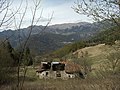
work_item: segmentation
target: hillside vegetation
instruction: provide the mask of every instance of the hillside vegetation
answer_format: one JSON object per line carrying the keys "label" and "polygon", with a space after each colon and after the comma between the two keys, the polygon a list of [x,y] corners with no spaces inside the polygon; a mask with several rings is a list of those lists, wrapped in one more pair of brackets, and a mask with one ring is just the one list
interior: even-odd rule
{"label": "hillside vegetation", "polygon": [[[109,60],[108,56],[112,53],[115,53],[120,51],[116,51],[115,47],[116,48],[117,45],[118,47],[118,44],[114,44],[113,46],[103,44],[99,44],[95,46],[86,47],[82,49],[80,49],[74,52],[73,54],[77,54],[77,57],[80,58],[81,58],[82,54],[83,53],[87,52],[88,56],[87,58],[91,58],[90,59],[93,64],[92,63],[92,68],[96,69],[96,72],[98,69],[105,68],[103,67],[109,68],[106,63],[110,61]],[[120,48],[117,47],[117,49],[120,49]],[[118,43],[117,41],[116,43]]]}
{"label": "hillside vegetation", "polygon": [[[44,30],[45,26],[39,25],[41,26],[35,26],[37,25],[32,26],[33,29],[31,33],[31,38],[30,36],[29,42],[27,46],[31,48],[29,49],[33,51],[38,55],[38,54],[42,54],[50,52],[58,49],[62,47],[67,44],[76,42],[80,40],[86,40],[93,36],[97,33],[98,33],[103,29],[104,25],[104,24],[98,23],[99,22],[93,23],[81,22],[79,23],[71,23],[61,24],[49,26],[45,29]],[[29,26],[29,27],[17,30],[5,30],[1,32],[0,33],[0,39],[3,39],[8,38],[9,42],[11,43],[12,47],[17,48],[19,48],[19,34],[21,38],[20,39],[22,43],[24,43],[30,32],[31,26]],[[107,24],[108,23],[107,21],[103,23]],[[108,27],[110,27],[110,25],[106,25]]]}
{"label": "hillside vegetation", "polygon": [[104,30],[96,35],[96,36],[93,37],[89,40],[92,42],[100,43],[113,44],[115,40],[120,40],[120,32],[119,27],[111,27],[111,28]]}
{"label": "hillside vegetation", "polygon": [[63,47],[53,52],[54,57],[55,56],[62,57],[66,55],[79,49],[86,48],[84,47],[94,46],[99,44],[112,45],[116,43],[113,43],[117,40],[120,40],[120,31],[118,27],[112,27],[105,30],[102,30],[100,33],[96,34],[91,38],[88,39],[90,40],[83,40],[76,42],[72,44],[66,45]]}

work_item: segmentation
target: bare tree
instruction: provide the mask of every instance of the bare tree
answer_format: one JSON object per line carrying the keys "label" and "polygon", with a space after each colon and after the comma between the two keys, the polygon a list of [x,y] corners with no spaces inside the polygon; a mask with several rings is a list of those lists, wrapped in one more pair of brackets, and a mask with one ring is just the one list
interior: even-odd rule
{"label": "bare tree", "polygon": [[[13,4],[11,0],[0,0],[0,18],[1,16],[0,21],[0,29],[2,30],[10,28],[13,22],[14,18],[14,17],[19,11],[21,9],[22,1],[21,2],[16,10],[13,10],[11,6],[13,5],[11,4]],[[6,41],[14,35],[12,35],[10,36],[5,38],[0,44],[0,45],[4,43],[6,42],[4,41]]]}
{"label": "bare tree", "polygon": [[[22,89],[24,83],[27,70],[27,67],[24,63],[23,68],[23,78],[21,83],[20,78],[20,69],[21,67],[20,62],[23,58],[23,53],[24,53],[26,48],[28,45],[28,43],[32,33],[34,27],[33,26],[37,24],[40,20],[41,18],[42,12],[42,10],[40,15],[37,19],[36,17],[36,13],[40,10],[40,6],[41,0],[33,0],[34,6],[32,10],[31,9],[32,13],[31,11],[32,14],[30,28],[28,35],[25,36],[25,40],[24,43],[22,42],[20,38],[21,38],[20,32],[21,26],[22,25],[25,18],[25,14],[27,13],[28,2],[26,2],[26,6],[23,13],[21,15],[20,21],[18,27],[16,23],[16,18],[14,17],[16,29],[19,30],[19,44],[21,49],[21,53],[18,61],[17,74],[17,81],[18,79],[17,84],[17,88],[18,90]],[[53,14],[52,14],[47,24],[46,25],[39,33],[43,32],[47,27],[52,19]],[[23,34],[25,35],[24,32]]]}
{"label": "bare tree", "polygon": [[107,20],[105,19],[109,20],[114,23],[120,28],[120,0],[78,0],[74,3],[76,4],[72,7],[75,11],[76,12],[79,14],[87,15],[89,17],[94,18],[92,19],[96,21]]}
{"label": "bare tree", "polygon": [[[38,24],[41,19],[42,13],[43,12],[38,10],[40,10],[41,0],[33,0],[33,5],[31,11],[32,14],[31,19],[30,29],[28,34],[26,35],[23,33],[25,35],[25,39],[24,44],[21,40],[21,36],[20,32],[21,34],[20,30],[22,26],[25,19],[26,14],[28,9],[28,1],[26,0],[26,6],[23,10],[23,6],[22,9],[22,14],[20,11],[22,3],[22,0],[19,7],[16,11],[12,11],[10,8],[10,7],[12,4],[13,3],[9,1],[8,3],[8,0],[1,0],[0,3],[0,14],[4,15],[3,16],[2,20],[1,18],[0,21],[0,25],[1,29],[3,27],[8,28],[9,26],[10,25],[14,23],[15,25],[15,29],[19,31],[19,44],[21,51],[20,55],[19,56],[17,67],[17,89],[20,90],[22,89],[24,83],[27,70],[27,66],[23,65],[22,68],[23,66],[23,77],[21,81],[20,78],[20,72],[21,66],[20,62],[23,58],[23,53],[24,53],[27,46],[32,33],[34,27],[33,26],[37,24]],[[47,27],[51,21],[52,19],[53,14],[52,14],[46,25],[39,33],[43,32]],[[18,14],[20,15],[20,20],[18,24],[18,22],[16,18],[16,17],[19,18],[15,15]],[[1,44],[2,44],[7,40],[13,36],[12,34],[11,36],[7,37],[6,38]],[[36,13],[38,12],[41,12],[39,17],[37,17]]]}

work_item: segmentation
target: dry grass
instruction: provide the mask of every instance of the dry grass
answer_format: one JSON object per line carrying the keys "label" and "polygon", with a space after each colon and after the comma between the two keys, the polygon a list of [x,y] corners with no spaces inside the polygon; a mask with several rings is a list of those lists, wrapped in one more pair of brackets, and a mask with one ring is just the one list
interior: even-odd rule
{"label": "dry grass", "polygon": [[[90,57],[94,57],[100,55],[102,54],[100,53],[103,53],[102,49],[104,46],[104,49],[106,45],[104,44],[100,44],[95,46],[86,47],[82,49],[77,50],[78,54],[81,55],[81,53],[79,52],[83,51],[83,52],[87,51]],[[108,48],[107,46],[106,48]]]}
{"label": "dry grass", "polygon": [[[98,77],[100,78],[96,77],[97,78],[90,76],[86,79],[82,79],[78,78],[74,79],[63,80],[59,79],[38,79],[35,75],[35,70],[33,68],[29,68],[26,76],[26,80],[23,87],[22,86],[22,90],[120,90],[120,85],[119,87],[120,81],[120,77],[118,76],[117,78],[116,76],[110,77]],[[15,87],[16,84],[12,84],[14,85],[8,85],[2,86],[1,85],[0,90],[18,90]]]}
{"label": "dry grass", "polygon": [[76,52],[78,52],[78,57],[80,57],[82,55],[81,50],[83,53],[88,52],[88,57],[91,61],[93,64],[92,63],[92,68],[97,69],[95,70],[100,70],[102,66],[103,67],[104,66],[105,67],[106,66],[106,62],[108,62],[108,60],[107,56],[108,56],[110,52],[116,52],[114,48],[112,47],[114,47],[118,44],[111,46],[103,44],[101,44],[94,46],[86,47],[82,49],[77,50]]}
{"label": "dry grass", "polygon": [[[83,80],[79,79],[74,79],[64,80],[66,81],[57,79],[53,80],[49,80],[49,79],[47,80],[41,80],[33,82],[25,82],[25,83],[22,89],[25,90],[120,90],[120,85],[119,87],[120,81],[116,80],[117,81],[110,79],[87,79]],[[15,90],[15,88],[8,86],[6,87],[2,87],[0,90],[13,90],[13,89]]]}

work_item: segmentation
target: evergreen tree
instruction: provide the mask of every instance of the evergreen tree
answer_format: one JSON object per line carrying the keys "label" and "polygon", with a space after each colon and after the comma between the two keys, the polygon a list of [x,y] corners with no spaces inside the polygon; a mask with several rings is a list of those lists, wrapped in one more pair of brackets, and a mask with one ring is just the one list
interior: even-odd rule
{"label": "evergreen tree", "polygon": [[13,76],[14,71],[13,73],[14,70],[13,65],[14,61],[12,57],[12,51],[13,51],[12,47],[9,42],[6,42],[0,45],[0,84],[5,83],[9,81],[10,81],[11,77],[12,74]]}
{"label": "evergreen tree", "polygon": [[31,57],[30,49],[27,47],[25,50],[24,54],[23,55],[23,64],[29,66],[33,64],[32,55]]}

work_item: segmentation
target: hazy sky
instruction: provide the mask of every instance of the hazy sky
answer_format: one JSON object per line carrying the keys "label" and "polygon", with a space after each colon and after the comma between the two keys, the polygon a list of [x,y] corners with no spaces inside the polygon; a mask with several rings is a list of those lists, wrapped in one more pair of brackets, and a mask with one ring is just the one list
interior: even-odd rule
{"label": "hazy sky", "polygon": [[44,16],[48,17],[47,16],[47,14],[52,12],[53,10],[54,12],[54,16],[53,14],[54,17],[51,23],[52,24],[66,23],[71,22],[77,22],[82,21],[80,22],[85,21],[89,21],[88,18],[82,15],[80,15],[75,12],[74,11],[71,7],[75,4],[73,3],[77,0],[44,0],[43,2],[44,14],[43,12]]}
{"label": "hazy sky", "polygon": [[[81,22],[87,21],[88,22],[93,22],[90,19],[83,15],[80,15],[75,12],[74,11],[71,7],[75,4],[73,3],[77,0],[41,0],[41,6],[39,10],[38,10],[36,14],[36,18],[38,18],[39,17],[42,10],[43,10],[42,15],[42,17],[38,24],[39,25],[45,25],[48,21],[48,20],[51,16],[53,12],[53,18],[50,24],[50,25],[57,24],[66,23]],[[29,0],[28,1],[28,7],[27,11],[25,15],[25,17],[23,21],[22,27],[26,27],[30,26],[31,19],[32,17],[32,13],[31,9],[33,9],[34,3],[33,5],[33,0]],[[20,3],[21,0],[13,0],[13,2],[11,6],[14,11],[19,7]],[[22,7],[22,8],[20,12],[21,13],[23,13],[24,9],[26,5],[26,0],[23,0]],[[16,20],[18,26],[20,19],[20,15],[18,15],[20,14],[16,15]],[[34,0],[35,1],[37,0]]]}

